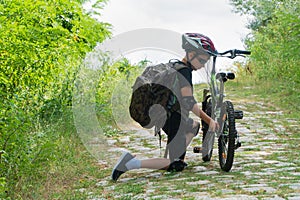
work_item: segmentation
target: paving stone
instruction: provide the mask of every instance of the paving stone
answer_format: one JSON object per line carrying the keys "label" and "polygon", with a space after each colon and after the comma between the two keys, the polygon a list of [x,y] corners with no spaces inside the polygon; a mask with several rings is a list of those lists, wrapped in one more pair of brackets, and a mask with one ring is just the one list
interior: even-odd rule
{"label": "paving stone", "polygon": [[107,186],[109,182],[106,180],[102,180],[104,181],[101,181],[97,183],[96,182],[96,186],[103,186],[101,187],[106,186]]}
{"label": "paving stone", "polygon": [[271,197],[262,198],[262,200],[285,200],[285,199],[276,195],[277,196]]}
{"label": "paving stone", "polygon": [[267,164],[272,164],[279,163],[281,161],[275,160],[265,160],[264,163]]}
{"label": "paving stone", "polygon": [[274,165],[277,167],[283,167],[296,166],[296,164],[287,162],[280,162]]}
{"label": "paving stone", "polygon": [[263,176],[269,175],[270,176],[274,175],[274,172],[270,171],[266,170],[268,171],[263,172],[259,172],[255,173],[256,175]]}
{"label": "paving stone", "polygon": [[213,198],[210,198],[210,196],[208,192],[195,192],[191,195],[192,194],[187,194],[186,197],[189,198],[187,197],[192,197],[196,200],[210,200]]}
{"label": "paving stone", "polygon": [[[244,166],[249,166],[253,167],[262,165],[262,163],[260,162],[254,162],[250,163],[244,163]],[[263,162],[264,162],[264,161],[263,160]]]}
{"label": "paving stone", "polygon": [[109,139],[107,140],[106,140],[108,145],[110,146],[115,145],[115,143],[118,141],[114,139]]}
{"label": "paving stone", "polygon": [[246,176],[249,176],[253,175],[253,172],[249,171],[240,172]]}
{"label": "paving stone", "polygon": [[219,172],[217,171],[212,171],[214,170],[210,171],[206,171],[198,173],[199,174],[206,175],[210,175],[219,174]]}
{"label": "paving stone", "polygon": [[291,189],[298,190],[300,191],[300,183],[292,183],[294,184],[290,184],[289,186]]}
{"label": "paving stone", "polygon": [[198,180],[200,181],[190,182],[186,182],[187,185],[206,185],[210,183],[210,181],[206,180]]}
{"label": "paving stone", "polygon": [[[294,173],[289,173],[294,176],[299,176],[300,178],[300,172],[292,172]],[[299,168],[295,168],[298,170],[299,170]]]}
{"label": "paving stone", "polygon": [[196,172],[207,171],[208,170],[207,167],[203,166],[197,166],[193,167],[192,171]]}
{"label": "paving stone", "polygon": [[152,196],[149,198],[145,198],[148,199],[154,199],[152,200],[157,199],[167,199],[174,200],[178,198],[172,198],[171,196],[165,195],[155,195],[157,196]]}
{"label": "paving stone", "polygon": [[279,177],[279,179],[284,180],[293,180],[295,178],[293,177],[288,177],[284,176],[286,177]]}
{"label": "paving stone", "polygon": [[257,200],[259,199],[253,196],[245,195],[230,195],[232,196],[227,196],[224,198],[214,198],[214,200],[222,200],[220,199],[225,200]]}
{"label": "paving stone", "polygon": [[299,200],[300,198],[300,194],[298,194],[298,195],[286,198],[289,200]]}
{"label": "paving stone", "polygon": [[149,175],[146,175],[146,178],[158,178],[162,177],[162,173],[158,172],[154,173],[150,173]]}
{"label": "paving stone", "polygon": [[262,184],[256,184],[248,185],[242,189],[245,190],[249,192],[251,192],[262,191],[260,190],[267,192],[267,193],[271,193],[276,192],[276,189],[272,188],[273,187],[268,187],[266,183],[265,185],[264,183]]}
{"label": "paving stone", "polygon": [[230,189],[221,189],[221,194],[224,194],[222,195],[226,194],[235,193],[235,191]]}

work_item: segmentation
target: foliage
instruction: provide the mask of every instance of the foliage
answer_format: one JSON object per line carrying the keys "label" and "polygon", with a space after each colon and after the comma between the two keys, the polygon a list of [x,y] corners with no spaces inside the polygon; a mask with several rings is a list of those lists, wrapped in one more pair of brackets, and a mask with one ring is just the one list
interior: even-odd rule
{"label": "foliage", "polygon": [[[300,45],[300,18],[299,14],[300,10],[300,4],[295,0],[280,1],[270,0],[242,1],[236,0],[230,0],[235,7],[235,11],[241,14],[246,14],[251,15],[252,19],[250,22],[251,33],[245,41],[246,44],[252,52],[250,61],[244,69],[257,79],[276,82],[279,82],[281,86],[272,89],[273,92],[276,91],[278,96],[283,94],[288,98],[282,98],[288,101],[288,104],[293,104],[300,101],[299,89],[300,83],[299,79],[300,75],[299,67],[300,63]],[[294,107],[299,110],[298,106]]]}
{"label": "foliage", "polygon": [[79,1],[55,0],[44,1],[40,0],[31,1],[27,0],[0,0],[0,7],[0,97],[2,101],[0,107],[0,192],[6,191],[8,196],[12,195],[17,183],[25,176],[29,176],[38,171],[39,167],[56,158],[55,150],[59,142],[59,138],[49,127],[45,121],[58,120],[71,104],[73,84],[79,65],[86,52],[90,51],[95,45],[109,35],[109,24],[96,21],[84,12]]}
{"label": "foliage", "polygon": [[292,12],[292,10],[285,7],[283,7],[275,12],[276,19],[272,21],[269,25],[261,29],[260,31],[254,32],[253,39],[248,40],[247,43],[251,49],[253,53],[252,59],[255,63],[255,69],[259,77],[264,78],[273,77],[277,79],[282,79],[294,82],[299,84],[299,80],[300,74],[298,68],[300,60],[300,54],[299,56],[300,49],[299,45],[300,39],[300,20],[298,12]]}
{"label": "foliage", "polygon": [[[114,93],[120,93],[119,89],[130,90],[131,93],[131,88],[137,76],[145,66],[145,61],[140,62],[135,65],[130,63],[126,58],[120,60],[112,65],[104,65],[101,71],[99,82],[97,89],[96,98],[97,112],[101,118],[103,123],[107,124],[114,124],[114,120],[112,110],[111,101]],[[121,100],[125,102],[125,99]]]}
{"label": "foliage", "polygon": [[256,1],[250,0],[231,0],[231,5],[235,6],[234,7],[234,12],[239,13],[242,15],[246,15],[251,16],[251,18],[248,25],[248,28],[252,30],[256,30],[263,26],[266,26],[275,16],[274,17],[274,12],[282,3],[287,1],[279,0],[254,0]]}

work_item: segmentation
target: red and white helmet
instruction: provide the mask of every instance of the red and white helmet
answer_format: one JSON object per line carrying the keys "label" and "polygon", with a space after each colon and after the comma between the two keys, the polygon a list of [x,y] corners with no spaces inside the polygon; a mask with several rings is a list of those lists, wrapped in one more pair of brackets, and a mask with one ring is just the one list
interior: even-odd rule
{"label": "red and white helmet", "polygon": [[210,38],[202,34],[196,33],[186,33],[182,35],[182,48],[186,51],[195,51],[199,53],[207,52],[208,53],[213,55],[218,53],[213,43]]}

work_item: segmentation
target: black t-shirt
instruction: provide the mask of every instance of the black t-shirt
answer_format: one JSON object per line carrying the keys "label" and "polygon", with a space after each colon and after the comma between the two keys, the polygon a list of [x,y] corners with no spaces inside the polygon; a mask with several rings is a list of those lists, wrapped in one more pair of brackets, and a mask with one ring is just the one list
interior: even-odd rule
{"label": "black t-shirt", "polygon": [[192,69],[190,67],[187,67],[183,68],[177,71],[183,76],[179,76],[180,88],[182,88],[188,86],[192,87],[193,89],[192,78]]}

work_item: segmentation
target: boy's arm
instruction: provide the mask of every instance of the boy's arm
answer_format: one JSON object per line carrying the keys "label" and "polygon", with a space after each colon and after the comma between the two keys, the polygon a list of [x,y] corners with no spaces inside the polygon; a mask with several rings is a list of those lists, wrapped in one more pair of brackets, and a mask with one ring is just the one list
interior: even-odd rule
{"label": "boy's arm", "polygon": [[[213,131],[217,128],[218,128],[218,124],[210,117],[201,109],[199,107],[197,103],[195,103],[192,107],[191,111],[197,116],[200,118],[210,126]],[[182,97],[193,97],[193,95],[192,88],[188,86],[181,88],[181,91]]]}

